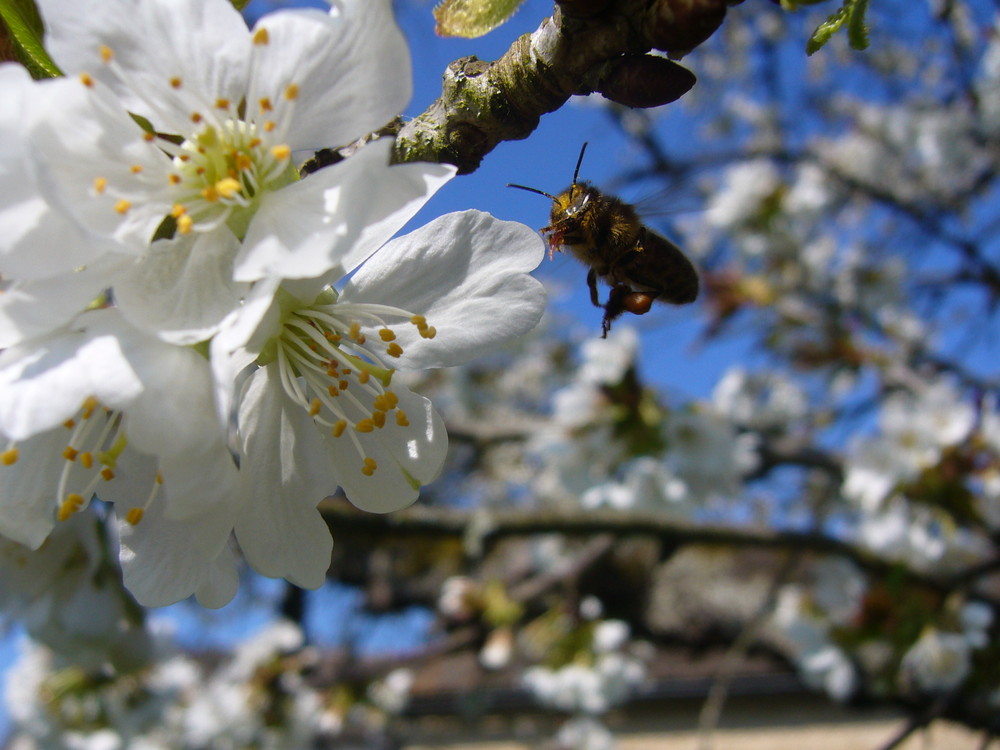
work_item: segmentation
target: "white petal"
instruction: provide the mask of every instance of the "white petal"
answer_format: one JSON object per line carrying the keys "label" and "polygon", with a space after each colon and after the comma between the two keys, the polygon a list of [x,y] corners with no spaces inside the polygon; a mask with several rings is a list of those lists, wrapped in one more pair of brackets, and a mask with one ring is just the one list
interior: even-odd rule
{"label": "white petal", "polygon": [[383,126],[403,110],[411,97],[411,75],[409,54],[405,39],[395,24],[389,0],[346,0],[336,3],[329,14],[307,10],[284,11],[264,16],[254,29],[266,28],[271,42],[256,49],[253,74],[255,91],[278,102],[289,83],[295,83],[299,90],[288,140],[293,149],[312,149],[345,145]]}
{"label": "white petal", "polygon": [[112,257],[89,264],[79,271],[68,271],[43,279],[15,283],[0,293],[0,348],[11,347],[29,338],[41,336],[67,324],[106,289],[120,262],[119,258]]}
{"label": "white petal", "polygon": [[447,452],[448,438],[443,422],[429,400],[397,385],[391,389],[399,398],[398,408],[407,414],[409,426],[401,427],[395,422],[395,413],[389,411],[385,426],[370,433],[356,433],[366,457],[374,459],[378,466],[372,476],[362,474],[363,459],[346,433],[338,438],[324,435],[326,445],[341,486],[350,501],[363,510],[382,513],[398,510],[412,504],[418,496],[420,487],[436,478],[440,472]]}
{"label": "white petal", "polygon": [[[231,532],[234,515],[234,502],[220,503],[216,497],[205,503],[203,513],[182,521],[171,520],[166,513],[175,497],[159,496],[146,509],[140,522],[133,525],[124,520],[130,506],[125,503],[115,503],[121,549],[120,553],[125,585],[143,606],[165,606],[190,596],[206,584],[215,572],[216,558],[227,553],[225,546]],[[201,491],[211,493],[211,486],[206,484]]]}
{"label": "white petal", "polygon": [[[40,0],[39,5],[46,27],[45,45],[63,71],[71,75],[85,71],[113,90],[125,109],[150,119],[161,132],[184,132],[183,127],[190,127],[189,112],[182,104],[200,100],[204,108],[210,107],[218,97],[239,101],[245,91],[250,53],[250,36],[242,18],[227,0],[80,0],[69,3],[62,0]],[[102,44],[112,49],[115,65],[126,72],[127,80],[121,80],[101,59]],[[170,86],[170,78],[181,78],[182,86],[179,91]]]}
{"label": "white petal", "polygon": [[390,304],[427,317],[427,322],[438,330],[435,339],[423,340],[412,325],[393,327],[404,353],[396,362],[401,369],[449,366],[491,353],[500,342],[524,333],[536,325],[544,310],[546,296],[542,284],[528,275],[544,258],[544,244],[538,234],[523,224],[498,220],[485,212],[467,211],[445,215],[385,246],[360,269],[343,291],[342,301]]}
{"label": "white petal", "polygon": [[45,540],[54,526],[56,505],[55,484],[62,466],[61,453],[66,444],[66,432],[60,428],[42,433],[20,443],[18,447],[20,456],[16,462],[9,466],[0,465],[0,535],[16,541],[36,550]]}
{"label": "white petal", "polygon": [[304,588],[316,588],[323,584],[330,561],[332,537],[316,506],[336,485],[315,426],[304,410],[292,403],[283,392],[274,367],[260,369],[251,377],[240,408],[240,430],[243,437],[245,457],[241,469],[243,484],[241,513],[235,529],[238,541],[250,565],[263,575],[284,578]]}
{"label": "white petal", "polygon": [[149,251],[125,272],[115,283],[115,299],[123,314],[133,323],[173,343],[190,344],[209,339],[217,332],[223,319],[237,307],[248,286],[232,281],[233,261],[241,243],[224,226],[214,232],[153,243]]}
{"label": "white petal", "polygon": [[323,169],[278,191],[265,195],[244,239],[244,249],[237,261],[235,279],[242,281],[252,281],[268,276],[287,278],[311,278],[327,275],[338,280],[398,231],[455,172],[453,166],[418,163],[388,167],[391,142],[382,138],[343,162]]}

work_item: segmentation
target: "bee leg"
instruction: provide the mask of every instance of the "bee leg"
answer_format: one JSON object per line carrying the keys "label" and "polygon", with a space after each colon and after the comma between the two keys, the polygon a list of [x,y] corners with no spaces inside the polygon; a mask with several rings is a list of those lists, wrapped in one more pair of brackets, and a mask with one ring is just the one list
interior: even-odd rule
{"label": "bee leg", "polygon": [[590,292],[590,296],[592,304],[597,307],[601,307],[602,306],[599,300],[599,296],[597,284],[597,271],[592,267],[588,272],[587,277],[587,282]]}
{"label": "bee leg", "polygon": [[610,290],[608,301],[603,307],[605,312],[602,324],[602,338],[606,338],[609,331],[610,331],[612,322],[619,317],[628,309],[629,299],[633,293],[630,287],[624,284],[617,284]]}

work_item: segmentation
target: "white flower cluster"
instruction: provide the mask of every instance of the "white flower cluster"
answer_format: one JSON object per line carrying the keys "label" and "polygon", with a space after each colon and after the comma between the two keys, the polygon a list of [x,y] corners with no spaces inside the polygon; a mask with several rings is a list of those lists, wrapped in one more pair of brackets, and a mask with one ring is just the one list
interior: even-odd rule
{"label": "white flower cluster", "polygon": [[112,504],[126,584],[143,605],[163,605],[194,594],[207,606],[222,606],[237,587],[235,546],[258,572],[312,588],[323,583],[332,539],[315,505],[339,486],[358,507],[382,513],[406,506],[441,469],[448,441],[443,424],[430,402],[391,380],[396,370],[446,366],[469,360],[536,325],[545,303],[541,286],[527,275],[543,258],[543,243],[531,229],[473,211],[447,215],[401,238],[389,240],[455,171],[449,165],[389,165],[389,143],[381,138],[332,166],[301,175],[295,160],[317,148],[351,143],[397,116],[410,97],[409,54],[386,0],[337,0],[328,11],[294,10],[265,15],[251,30],[227,0],[83,0],[40,0],[47,49],[65,76],[36,83],[17,65],[0,66],[0,225],[0,347],[0,534],[34,551],[46,542],[55,528],[99,499]]}
{"label": "white flower cluster", "polygon": [[523,681],[540,703],[569,713],[599,715],[624,702],[645,679],[645,666],[641,659],[629,653],[626,648],[630,633],[627,623],[614,620],[606,620],[595,624],[592,638],[590,659],[572,662],[556,668],[541,666],[531,667],[524,672]]}

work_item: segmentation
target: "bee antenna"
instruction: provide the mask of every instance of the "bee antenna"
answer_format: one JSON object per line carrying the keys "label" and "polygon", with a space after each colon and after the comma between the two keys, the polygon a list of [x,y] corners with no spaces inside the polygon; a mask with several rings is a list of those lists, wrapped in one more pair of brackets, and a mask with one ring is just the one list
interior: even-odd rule
{"label": "bee antenna", "polygon": [[509,183],[505,186],[520,189],[542,195],[548,198],[553,201],[556,201],[556,197],[542,190],[517,184]]}
{"label": "bee antenna", "polygon": [[579,171],[581,166],[585,151],[587,147],[588,143],[584,142],[581,149],[576,166],[574,173],[572,184],[575,185],[577,184]]}

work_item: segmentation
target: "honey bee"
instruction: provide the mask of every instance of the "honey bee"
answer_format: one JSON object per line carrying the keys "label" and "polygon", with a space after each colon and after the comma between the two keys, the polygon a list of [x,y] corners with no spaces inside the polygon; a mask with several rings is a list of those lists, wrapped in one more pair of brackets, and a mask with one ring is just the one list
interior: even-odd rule
{"label": "honey bee", "polygon": [[[539,231],[547,237],[550,257],[566,248],[589,268],[587,279],[592,304],[604,310],[602,333],[606,337],[613,321],[626,312],[641,316],[649,311],[654,300],[680,305],[695,301],[699,291],[699,280],[695,268],[678,246],[643,224],[634,206],[614,196],[604,194],[589,182],[579,181],[578,177],[587,143],[583,143],[571,185],[557,195],[518,184],[508,186],[543,195],[552,201],[549,224]],[[611,287],[608,299],[604,304],[600,302],[597,283],[599,277]]]}

